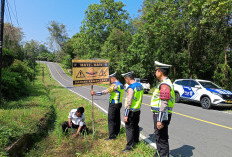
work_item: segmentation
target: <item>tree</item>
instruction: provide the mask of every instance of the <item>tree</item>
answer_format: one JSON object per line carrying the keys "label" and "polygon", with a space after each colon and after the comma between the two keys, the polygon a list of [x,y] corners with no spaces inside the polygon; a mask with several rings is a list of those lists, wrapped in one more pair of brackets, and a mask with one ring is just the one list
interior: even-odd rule
{"label": "tree", "polygon": [[36,40],[32,40],[30,41],[25,43],[24,47],[24,51],[25,57],[24,57],[28,62],[29,66],[32,68],[34,68],[36,58],[39,54],[39,42],[35,41]]}
{"label": "tree", "polygon": [[100,57],[101,48],[104,44],[113,29],[116,28],[122,31],[124,31],[128,29],[129,17],[129,15],[127,11],[122,8],[125,6],[122,2],[116,2],[113,0],[101,0],[99,4],[95,4],[89,5],[88,9],[85,12],[85,17],[79,33],[74,37],[78,37],[78,42],[77,46],[78,52],[76,53],[84,54],[89,58],[93,58],[93,57],[97,58]]}
{"label": "tree", "polygon": [[12,60],[12,58],[16,58],[20,60],[23,60],[24,55],[23,54],[22,46],[21,42],[23,37],[23,33],[21,28],[16,27],[8,23],[4,23],[4,27],[3,47],[3,66],[10,65]]}
{"label": "tree", "polygon": [[55,21],[51,21],[49,26],[47,28],[50,34],[49,40],[50,42],[50,48],[57,52],[63,51],[62,50],[63,48],[68,39],[67,31],[66,30],[66,26],[64,24],[60,24],[60,23]]}
{"label": "tree", "polygon": [[4,33],[3,43],[4,47],[8,49],[17,49],[19,48],[23,37],[23,33],[21,28],[15,27],[12,25],[8,23],[4,23],[4,31],[3,35]]}
{"label": "tree", "polygon": [[60,23],[55,21],[51,21],[49,26],[47,28],[50,34],[49,39],[50,47],[53,51],[55,53],[56,59],[59,63],[60,61],[61,63],[63,56],[65,56],[64,48],[66,43],[68,40],[69,39],[67,34],[66,27],[64,24],[60,24]]}
{"label": "tree", "polygon": [[109,59],[110,65],[110,70],[112,73],[116,71],[118,71],[118,72],[122,70],[120,64],[121,61],[126,54],[129,46],[131,44],[132,36],[129,31],[124,32],[116,28],[114,28],[107,39],[102,47],[102,50],[100,54],[103,58],[105,58]]}

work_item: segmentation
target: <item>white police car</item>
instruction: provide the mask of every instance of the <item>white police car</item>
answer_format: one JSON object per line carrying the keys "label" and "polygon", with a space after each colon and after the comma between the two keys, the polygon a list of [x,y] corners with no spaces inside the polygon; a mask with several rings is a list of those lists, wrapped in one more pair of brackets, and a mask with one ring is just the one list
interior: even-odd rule
{"label": "white police car", "polygon": [[176,102],[181,102],[179,101],[184,100],[196,102],[200,102],[202,108],[207,109],[208,109],[213,106],[232,106],[232,92],[227,90],[223,90],[222,88],[215,84],[209,81],[196,79],[178,79],[173,83],[175,92],[176,98],[175,97]]}
{"label": "white police car", "polygon": [[[150,84],[147,79],[145,79],[135,78],[135,81],[139,83],[141,83],[141,85],[142,85],[144,89],[144,93],[148,93],[150,90]],[[126,91],[129,85],[127,83],[124,85],[124,88]]]}

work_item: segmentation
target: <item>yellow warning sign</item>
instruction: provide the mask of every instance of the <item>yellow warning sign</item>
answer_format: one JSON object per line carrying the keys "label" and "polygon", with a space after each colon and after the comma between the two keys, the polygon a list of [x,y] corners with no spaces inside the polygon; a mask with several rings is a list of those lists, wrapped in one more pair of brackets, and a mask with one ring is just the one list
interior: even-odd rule
{"label": "yellow warning sign", "polygon": [[105,84],[109,84],[109,64],[108,60],[74,60],[72,61],[73,71],[73,86],[83,86],[88,85]]}
{"label": "yellow warning sign", "polygon": [[85,76],[83,72],[81,71],[83,70],[80,70],[77,75],[76,78],[85,78]]}
{"label": "yellow warning sign", "polygon": [[99,74],[99,76],[106,76],[106,70],[105,72],[102,68]]}

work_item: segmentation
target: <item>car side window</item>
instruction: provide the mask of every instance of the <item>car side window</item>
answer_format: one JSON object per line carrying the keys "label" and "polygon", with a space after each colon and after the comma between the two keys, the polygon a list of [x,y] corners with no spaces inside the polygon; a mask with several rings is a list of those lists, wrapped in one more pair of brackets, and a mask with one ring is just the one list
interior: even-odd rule
{"label": "car side window", "polygon": [[182,81],[176,81],[175,84],[180,85],[182,85]]}
{"label": "car side window", "polygon": [[195,87],[196,85],[200,85],[195,81],[191,80],[190,83],[190,87]]}
{"label": "car side window", "polygon": [[190,86],[190,81],[188,80],[183,80],[182,83],[183,86]]}

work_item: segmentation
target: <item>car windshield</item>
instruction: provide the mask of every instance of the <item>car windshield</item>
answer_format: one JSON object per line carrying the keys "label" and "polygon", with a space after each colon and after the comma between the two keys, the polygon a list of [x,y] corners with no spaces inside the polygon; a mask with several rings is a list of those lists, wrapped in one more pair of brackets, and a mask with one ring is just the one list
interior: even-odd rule
{"label": "car windshield", "polygon": [[148,83],[148,80],[146,79],[141,79],[140,82],[143,83]]}
{"label": "car windshield", "polygon": [[211,82],[207,82],[199,81],[200,84],[205,88],[209,88],[220,89],[220,87],[215,84]]}

